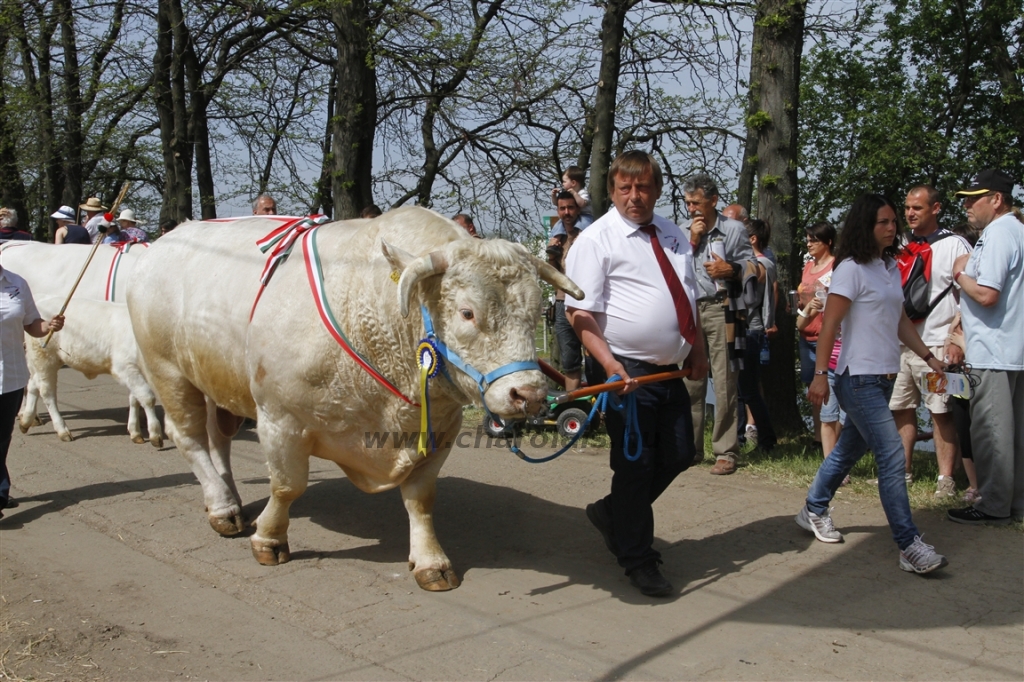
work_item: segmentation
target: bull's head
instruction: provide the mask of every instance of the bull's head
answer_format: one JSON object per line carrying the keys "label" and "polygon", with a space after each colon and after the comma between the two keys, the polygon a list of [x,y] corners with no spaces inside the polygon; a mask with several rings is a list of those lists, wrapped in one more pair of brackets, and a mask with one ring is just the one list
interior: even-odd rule
{"label": "bull's head", "polygon": [[[467,363],[483,374],[514,362],[536,359],[535,334],[541,311],[541,295],[538,277],[580,299],[584,294],[573,282],[548,264],[533,256],[521,245],[499,240],[460,239],[419,258],[383,242],[384,253],[392,266],[401,271],[398,293],[402,316],[408,316],[411,307],[419,302],[425,303],[431,311],[438,337]],[[547,392],[547,385],[540,370],[525,370],[511,373],[497,379],[486,389],[487,408],[501,417],[515,417],[540,410]],[[463,372],[450,370],[449,374],[466,396],[479,404],[479,392],[476,382]]]}

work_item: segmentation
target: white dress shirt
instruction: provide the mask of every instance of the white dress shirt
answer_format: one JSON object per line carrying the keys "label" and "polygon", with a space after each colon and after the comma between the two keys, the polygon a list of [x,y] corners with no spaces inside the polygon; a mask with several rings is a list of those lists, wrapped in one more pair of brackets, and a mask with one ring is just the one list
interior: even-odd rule
{"label": "white dress shirt", "polygon": [[[674,303],[647,234],[613,208],[578,236],[566,261],[566,273],[585,293],[585,300],[577,301],[567,294],[566,307],[592,312],[613,354],[661,365],[679,364],[689,355],[690,345],[681,336]],[[690,244],[684,233],[675,223],[655,215],[652,223],[657,229],[658,240],[689,298],[694,321],[698,319],[696,306],[697,288]]]}

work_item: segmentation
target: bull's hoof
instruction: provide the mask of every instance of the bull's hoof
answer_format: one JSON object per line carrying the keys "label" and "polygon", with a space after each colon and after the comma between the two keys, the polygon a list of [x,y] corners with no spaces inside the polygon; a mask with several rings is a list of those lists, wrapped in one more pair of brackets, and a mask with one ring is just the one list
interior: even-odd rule
{"label": "bull's hoof", "polygon": [[415,579],[421,588],[428,591],[446,591],[454,589],[460,586],[461,581],[454,569],[450,568],[445,570],[431,568],[429,569],[424,569],[414,572]]}
{"label": "bull's hoof", "polygon": [[243,516],[239,513],[227,518],[208,516],[211,527],[219,534],[228,537],[237,535],[243,532],[245,526]]}
{"label": "bull's hoof", "polygon": [[148,441],[140,434],[138,435],[131,436],[131,438],[132,442],[136,444],[142,444]]}
{"label": "bull's hoof", "polygon": [[151,437],[149,442],[157,449],[163,448],[164,444],[164,441],[162,437]]}
{"label": "bull's hoof", "polygon": [[271,543],[264,541],[259,541],[252,539],[251,546],[253,555],[259,564],[267,566],[279,565],[290,561],[290,552],[287,542],[281,543]]}
{"label": "bull's hoof", "polygon": [[60,440],[64,442],[71,442],[75,439],[70,432],[63,432],[58,434]]}
{"label": "bull's hoof", "polygon": [[19,421],[18,424],[20,431],[24,434],[28,432],[32,425],[31,423],[27,425]]}

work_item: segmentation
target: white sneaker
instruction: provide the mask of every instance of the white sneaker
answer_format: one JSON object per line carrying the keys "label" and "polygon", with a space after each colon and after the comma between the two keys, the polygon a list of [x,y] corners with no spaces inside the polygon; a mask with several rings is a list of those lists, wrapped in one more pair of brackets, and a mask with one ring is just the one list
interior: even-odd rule
{"label": "white sneaker", "polygon": [[956,496],[956,485],[954,480],[952,477],[944,476],[939,476],[936,484],[935,497],[942,498],[951,498]]}
{"label": "white sneaker", "polygon": [[805,505],[795,518],[796,523],[802,528],[812,532],[818,540],[827,543],[838,543],[843,541],[843,537],[840,532],[836,530],[830,516],[831,508],[824,514],[820,516],[809,511],[805,503]]}
{"label": "white sneaker", "polygon": [[930,572],[948,565],[946,557],[935,552],[934,547],[923,542],[921,536],[915,536],[913,543],[908,547],[900,552],[900,559],[899,566],[902,570],[922,574]]}
{"label": "white sneaker", "polygon": [[752,445],[756,445],[758,441],[758,431],[756,425],[748,424],[745,428],[745,437],[747,442]]}

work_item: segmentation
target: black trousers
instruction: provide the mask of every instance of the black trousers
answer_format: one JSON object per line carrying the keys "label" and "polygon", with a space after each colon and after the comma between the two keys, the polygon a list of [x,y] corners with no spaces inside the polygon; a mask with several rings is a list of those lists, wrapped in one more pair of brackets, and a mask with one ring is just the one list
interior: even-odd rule
{"label": "black trousers", "polygon": [[[678,475],[692,464],[694,458],[693,431],[689,395],[681,378],[642,386],[633,392],[637,402],[637,418],[642,439],[642,448],[637,461],[629,461],[625,455],[625,414],[609,408],[605,415],[606,427],[611,439],[610,464],[613,474],[610,494],[605,499],[618,551],[618,562],[628,573],[643,564],[660,558],[660,553],[653,549],[654,528],[653,503]],[[676,370],[677,366],[661,366],[616,355],[632,378]],[[603,369],[588,357],[587,374],[590,385],[606,381]],[[630,442],[631,452],[635,451],[635,443]]]}
{"label": "black trousers", "polygon": [[0,395],[0,509],[6,508],[11,484],[10,477],[6,462],[15,420],[20,409],[24,392],[24,389],[19,389]]}

